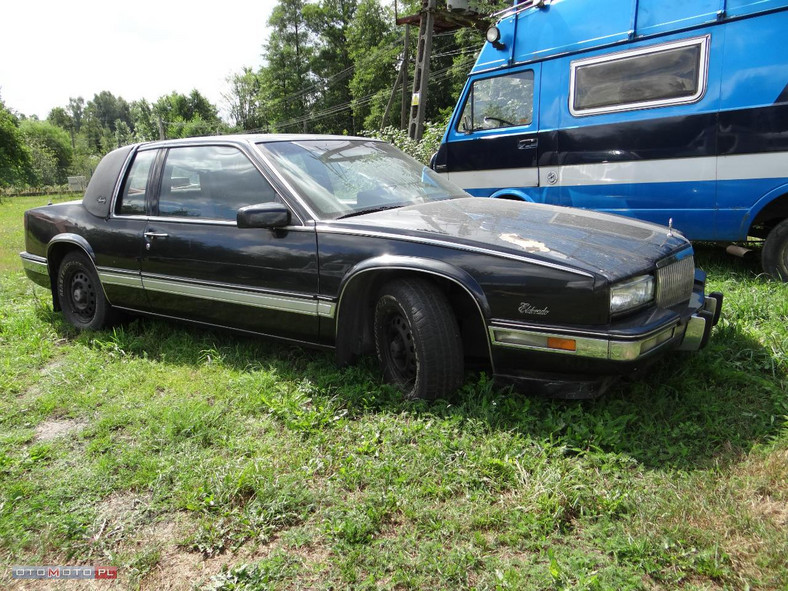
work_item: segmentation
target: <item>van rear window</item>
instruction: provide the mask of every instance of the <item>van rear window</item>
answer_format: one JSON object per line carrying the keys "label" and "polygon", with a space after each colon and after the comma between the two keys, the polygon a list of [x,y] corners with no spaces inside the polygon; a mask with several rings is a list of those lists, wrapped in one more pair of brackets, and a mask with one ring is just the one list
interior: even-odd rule
{"label": "van rear window", "polygon": [[579,116],[618,111],[666,106],[675,104],[693,102],[702,96],[705,88],[708,36],[603,56],[574,61],[571,65],[571,77],[570,110],[573,115]]}

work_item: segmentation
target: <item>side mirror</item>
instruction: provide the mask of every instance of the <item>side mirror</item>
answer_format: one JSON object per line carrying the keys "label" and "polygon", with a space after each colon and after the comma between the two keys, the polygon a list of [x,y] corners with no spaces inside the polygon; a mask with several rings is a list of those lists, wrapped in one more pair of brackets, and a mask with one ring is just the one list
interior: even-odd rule
{"label": "side mirror", "polygon": [[280,203],[262,203],[247,206],[240,208],[237,212],[237,226],[240,228],[263,228],[272,229],[285,227],[291,224],[291,214],[289,209],[284,205]]}

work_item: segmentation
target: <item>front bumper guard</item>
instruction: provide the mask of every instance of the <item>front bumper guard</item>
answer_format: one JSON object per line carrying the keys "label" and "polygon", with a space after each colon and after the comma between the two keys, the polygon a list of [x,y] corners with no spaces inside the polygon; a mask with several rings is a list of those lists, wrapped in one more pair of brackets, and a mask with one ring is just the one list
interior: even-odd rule
{"label": "front bumper guard", "polygon": [[705,347],[708,342],[711,332],[712,327],[718,323],[721,312],[723,300],[723,294],[719,292],[714,292],[706,296],[703,307],[691,316],[686,329],[683,340],[677,349],[685,351],[696,351]]}

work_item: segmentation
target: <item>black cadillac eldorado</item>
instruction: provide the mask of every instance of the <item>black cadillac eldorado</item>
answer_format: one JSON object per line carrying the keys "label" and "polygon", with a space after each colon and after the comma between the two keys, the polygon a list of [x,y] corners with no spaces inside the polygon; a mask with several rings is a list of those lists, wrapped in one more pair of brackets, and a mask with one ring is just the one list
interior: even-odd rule
{"label": "black cadillac eldorado", "polygon": [[583,396],[597,394],[612,378],[639,370],[672,349],[697,350],[704,346],[721,311],[722,294],[705,295],[705,274],[695,269],[691,243],[670,228],[588,211],[516,202],[474,198],[384,142],[362,137],[247,135],[153,142],[120,148],[103,157],[81,201],[41,207],[25,212],[26,251],[20,254],[28,277],[52,291],[53,304],[77,329],[101,329],[120,310],[223,327],[335,351],[340,364],[376,350],[385,377],[410,396],[428,398],[447,395],[463,383],[465,366],[484,367],[498,377],[522,382],[556,395]]}

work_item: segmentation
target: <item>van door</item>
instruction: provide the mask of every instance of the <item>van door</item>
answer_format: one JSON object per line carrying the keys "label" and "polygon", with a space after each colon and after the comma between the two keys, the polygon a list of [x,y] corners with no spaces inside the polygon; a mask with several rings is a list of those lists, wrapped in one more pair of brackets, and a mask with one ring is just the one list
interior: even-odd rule
{"label": "van door", "polygon": [[514,196],[531,199],[527,194],[539,185],[538,157],[539,151],[538,138],[540,63],[507,71],[504,75],[480,75],[470,79],[460,100],[462,107],[455,110],[455,114],[434,164],[436,172],[446,173],[449,179],[476,196],[492,196],[503,186]]}

